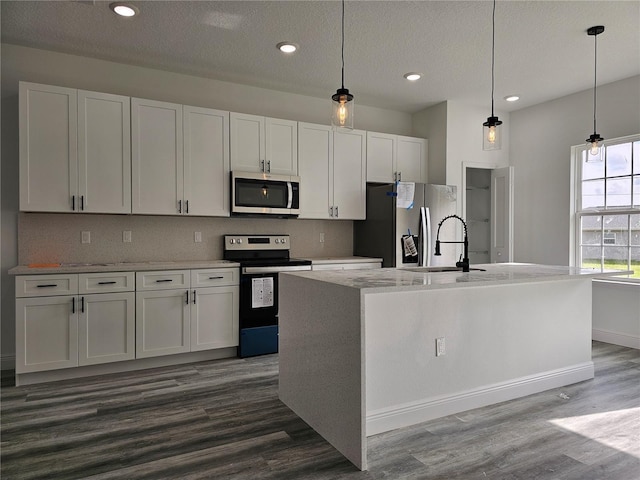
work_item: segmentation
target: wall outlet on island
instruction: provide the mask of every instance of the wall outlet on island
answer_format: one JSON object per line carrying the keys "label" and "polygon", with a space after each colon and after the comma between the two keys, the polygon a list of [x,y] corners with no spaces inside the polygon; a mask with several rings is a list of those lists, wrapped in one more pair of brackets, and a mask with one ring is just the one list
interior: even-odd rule
{"label": "wall outlet on island", "polygon": [[201,243],[202,241],[202,236],[201,232],[197,231],[195,232],[194,233],[194,242],[197,243]]}
{"label": "wall outlet on island", "polygon": [[325,236],[324,232],[321,232],[319,235],[319,241],[320,243],[324,243],[325,241]]}
{"label": "wall outlet on island", "polygon": [[132,232],[130,231],[123,231],[123,242],[126,243],[131,243],[132,241]]}
{"label": "wall outlet on island", "polygon": [[84,244],[90,244],[91,242],[91,238],[90,231],[82,231],[81,234],[81,243]]}
{"label": "wall outlet on island", "polygon": [[436,338],[436,356],[441,356],[445,355],[445,337],[438,337],[440,338]]}

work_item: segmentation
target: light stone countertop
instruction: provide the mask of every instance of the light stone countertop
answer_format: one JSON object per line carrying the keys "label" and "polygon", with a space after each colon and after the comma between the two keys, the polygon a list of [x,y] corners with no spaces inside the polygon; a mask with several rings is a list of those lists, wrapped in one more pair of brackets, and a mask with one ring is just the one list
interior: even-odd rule
{"label": "light stone countertop", "polygon": [[36,267],[31,267],[24,265],[14,267],[7,272],[11,275],[27,275],[73,273],[125,272],[130,271],[182,270],[191,269],[231,268],[241,266],[237,262],[222,260],[212,260],[210,261],[184,261],[162,262],[129,262],[117,263],[73,264],[75,263],[62,264],[58,267],[48,267],[44,268]]}
{"label": "light stone countertop", "polygon": [[350,256],[348,257],[301,257],[306,260],[310,260],[314,264],[318,265],[323,264],[344,264],[359,263],[382,262],[383,258],[378,258],[355,256]]}
{"label": "light stone countertop", "polygon": [[627,272],[614,270],[602,272],[594,269],[584,269],[573,267],[515,263],[504,263],[500,264],[490,264],[474,265],[470,267],[483,269],[487,271],[473,271],[465,273],[460,271],[448,272],[418,272],[406,269],[386,268],[367,270],[336,270],[287,273],[287,275],[294,275],[352,288],[360,289],[364,293],[376,293],[426,290],[444,288],[477,287],[494,285],[566,280],[589,277],[600,277],[612,275],[620,275]]}

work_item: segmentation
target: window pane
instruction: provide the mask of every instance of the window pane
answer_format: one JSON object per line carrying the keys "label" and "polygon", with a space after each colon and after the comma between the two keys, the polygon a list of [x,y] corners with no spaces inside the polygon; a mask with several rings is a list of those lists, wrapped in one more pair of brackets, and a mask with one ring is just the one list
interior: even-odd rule
{"label": "window pane", "polygon": [[583,149],[582,154],[582,179],[586,180],[598,178],[604,178],[605,174],[604,167],[604,162],[587,162],[587,151]]}
{"label": "window pane", "polygon": [[623,178],[609,179],[606,180],[607,183],[606,188],[607,188],[606,203],[607,207],[631,207],[631,176]]}
{"label": "window pane", "polygon": [[604,217],[604,224],[603,243],[605,246],[610,245],[628,246],[628,215],[609,215]]}
{"label": "window pane", "polygon": [[582,268],[595,268],[600,269],[601,267],[602,247],[589,246],[581,247]]}
{"label": "window pane", "polygon": [[640,278],[640,248],[631,248],[630,251],[631,259],[631,263],[629,268],[635,272],[632,276],[636,278]]}
{"label": "window pane", "polygon": [[[640,206],[640,175],[634,175],[633,180],[633,204],[636,208]],[[638,163],[640,163],[640,158],[639,156]]]}
{"label": "window pane", "polygon": [[625,143],[623,144],[614,145],[606,147],[606,160],[607,176],[612,176],[631,175],[631,163],[632,143]]}
{"label": "window pane", "polygon": [[582,187],[582,208],[584,209],[598,207],[604,207],[604,180],[591,180],[583,182]]}
{"label": "window pane", "polygon": [[581,245],[602,245],[602,216],[584,216],[581,220]]}
{"label": "window pane", "polygon": [[611,247],[605,246],[603,249],[604,265],[604,269],[628,270],[628,258],[629,252],[627,247],[619,246],[621,247]]}
{"label": "window pane", "polygon": [[633,143],[633,173],[640,174],[640,141],[637,141]]}
{"label": "window pane", "polygon": [[640,246],[640,214],[636,214],[634,215],[630,215],[630,227],[631,231],[630,240],[630,244],[633,245]]}

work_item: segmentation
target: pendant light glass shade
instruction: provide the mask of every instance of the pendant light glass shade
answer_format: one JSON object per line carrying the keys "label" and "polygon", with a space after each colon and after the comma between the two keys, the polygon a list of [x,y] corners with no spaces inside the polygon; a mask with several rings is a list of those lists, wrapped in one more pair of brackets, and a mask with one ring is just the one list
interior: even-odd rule
{"label": "pendant light glass shade", "polygon": [[344,0],[342,0],[342,81],[341,86],[332,97],[332,106],[331,123],[334,128],[347,129],[354,129],[354,115],[355,105],[354,96],[344,86]]}
{"label": "pendant light glass shade", "polygon": [[586,140],[588,147],[587,162],[596,162],[603,161],[603,147],[602,142],[604,139],[597,133],[596,126],[596,97],[597,75],[597,36],[605,31],[605,26],[592,26],[587,31],[588,36],[594,36],[594,83],[593,106],[593,117],[594,131]]}
{"label": "pendant light glass shade", "polygon": [[487,118],[487,121],[483,123],[483,150],[497,150],[501,149],[501,130],[500,126],[503,122],[496,116],[494,114],[494,76],[495,42],[495,13],[496,1],[494,0],[493,4],[492,23],[492,49],[491,72],[491,116]]}

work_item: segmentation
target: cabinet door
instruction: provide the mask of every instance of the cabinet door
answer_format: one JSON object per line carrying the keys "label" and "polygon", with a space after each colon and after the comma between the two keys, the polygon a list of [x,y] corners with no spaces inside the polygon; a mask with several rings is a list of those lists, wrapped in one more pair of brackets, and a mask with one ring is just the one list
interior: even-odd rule
{"label": "cabinet door", "polygon": [[397,159],[396,170],[398,174],[398,180],[410,182],[426,183],[427,177],[426,173],[427,169],[427,140],[419,138],[399,136],[397,138]]}
{"label": "cabinet door", "polygon": [[366,177],[368,182],[378,182],[387,183],[395,181],[395,169],[397,149],[396,143],[397,135],[372,132],[367,132],[367,144],[366,148],[367,154],[367,173]]}
{"label": "cabinet door", "polygon": [[182,105],[132,98],[131,103],[132,184],[132,212],[143,214],[181,214],[183,194],[183,146],[182,123]]}
{"label": "cabinet door", "polygon": [[365,219],[366,215],[366,132],[357,130],[346,132],[334,131],[333,183],[334,218],[352,220]]}
{"label": "cabinet door", "polygon": [[184,213],[193,215],[212,216],[229,216],[229,190],[230,186],[229,173],[230,169],[229,146],[229,112],[185,106],[183,108],[184,128]]}
{"label": "cabinet door", "polygon": [[179,290],[148,291],[136,293],[136,358],[142,358],[188,352],[190,351],[190,339],[189,290]]}
{"label": "cabinet door", "polygon": [[263,171],[265,159],[265,118],[260,116],[230,112],[230,162],[232,171],[259,172]]}
{"label": "cabinet door", "polygon": [[74,367],[78,366],[78,329],[77,298],[72,296],[16,298],[16,374]]}
{"label": "cabinet door", "polygon": [[74,202],[77,192],[77,91],[74,89],[20,82],[19,87],[19,117],[20,211],[71,212],[79,205]]}
{"label": "cabinet door", "polygon": [[135,295],[132,291],[126,293],[120,293],[85,295],[80,297],[79,308],[78,342],[79,366],[90,365],[135,359]]}
{"label": "cabinet door", "polygon": [[239,344],[239,286],[234,286],[201,288],[192,290],[191,319],[191,351],[195,351],[236,346]]}
{"label": "cabinet door", "polygon": [[297,144],[298,140],[297,125],[298,122],[294,121],[266,118],[265,121],[265,131],[266,151],[265,156],[267,164],[265,168],[268,173],[290,175],[298,175],[298,153]]}
{"label": "cabinet door", "polygon": [[94,92],[78,91],[78,193],[80,197],[80,211],[92,213],[131,213],[131,195],[130,98],[126,97]]}
{"label": "cabinet door", "polygon": [[333,204],[331,183],[333,158],[333,132],[330,126],[303,123],[298,124],[299,149],[300,195],[300,218],[327,219],[331,218],[330,213],[330,208]]}

